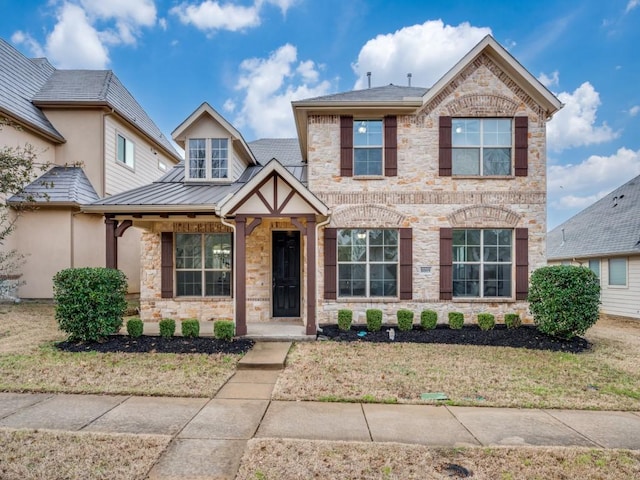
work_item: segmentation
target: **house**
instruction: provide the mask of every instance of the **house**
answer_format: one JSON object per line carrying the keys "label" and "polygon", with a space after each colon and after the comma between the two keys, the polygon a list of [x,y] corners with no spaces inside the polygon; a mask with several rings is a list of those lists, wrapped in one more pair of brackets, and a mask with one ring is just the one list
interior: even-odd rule
{"label": "house", "polygon": [[[298,139],[265,139],[247,143],[239,132],[212,107],[204,102],[171,135],[186,152],[186,160],[154,183],[83,206],[83,211],[104,214],[111,233],[129,222],[142,229],[141,315],[146,321],[164,318],[233,318],[239,335],[245,335],[258,323],[273,325],[275,332],[283,319],[298,322],[308,334],[315,334],[317,325],[336,321],[338,309],[351,308],[357,321],[363,321],[366,308],[382,308],[385,321],[393,321],[399,308],[438,310],[442,322],[449,311],[463,311],[468,322],[479,312],[527,312],[528,276],[533,269],[545,264],[546,200],[545,124],[562,104],[489,35],[430,88],[390,85],[296,101],[292,104]],[[117,252],[119,239],[108,232],[107,252]],[[107,265],[120,265],[109,257]]]}
{"label": "house", "polygon": [[580,265],[590,268],[600,278],[601,290],[601,313],[611,316],[640,319],[640,176],[637,176],[549,232],[547,238],[547,256],[549,264],[569,264]]}
{"label": "house", "polygon": [[[24,298],[52,298],[52,276],[64,267],[105,266],[104,216],[79,211],[82,205],[146,184],[159,177],[182,159],[171,144],[111,70],[57,70],[45,58],[33,59],[27,58],[0,38],[0,146],[13,148],[32,145],[39,161],[50,166],[40,177],[25,188],[37,205],[37,209],[24,212],[16,223],[16,228],[0,248],[9,250],[15,248],[26,257],[21,279],[24,283],[17,294]],[[120,265],[128,278],[130,293],[139,290],[140,254],[140,231],[133,228],[121,242]],[[15,206],[25,200],[26,196],[14,196],[7,199],[7,204]]]}

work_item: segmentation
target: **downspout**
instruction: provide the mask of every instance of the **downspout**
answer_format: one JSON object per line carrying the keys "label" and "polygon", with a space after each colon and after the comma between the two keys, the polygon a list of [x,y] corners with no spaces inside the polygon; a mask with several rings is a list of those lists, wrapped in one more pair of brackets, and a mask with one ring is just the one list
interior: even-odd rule
{"label": "downspout", "polygon": [[237,260],[236,235],[236,228],[235,224],[227,223],[224,218],[220,215],[220,220],[223,225],[227,226],[232,229],[233,233],[233,267],[232,271],[233,279],[232,283],[233,287],[233,303],[232,301],[233,309],[233,321],[235,327],[236,321],[236,301],[235,280]]}

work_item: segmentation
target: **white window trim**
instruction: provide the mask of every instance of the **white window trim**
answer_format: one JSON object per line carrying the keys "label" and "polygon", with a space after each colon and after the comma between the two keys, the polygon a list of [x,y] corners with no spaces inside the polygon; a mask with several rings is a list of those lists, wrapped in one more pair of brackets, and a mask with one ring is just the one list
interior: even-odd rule
{"label": "white window trim", "polygon": [[[613,257],[607,259],[607,287],[613,289],[629,289],[629,262],[627,257]],[[625,284],[623,285],[611,284],[611,278],[610,271],[611,273],[611,268],[610,264],[611,260],[624,260],[625,264]]]}
{"label": "white window trim", "polygon": [[[363,118],[353,119],[353,147],[352,145],[353,155],[352,165],[353,173],[353,178],[360,180],[372,180],[385,178],[385,147],[384,143],[385,137],[385,123],[383,118],[378,118],[373,117],[369,118]],[[360,122],[375,122],[381,122],[381,142],[380,146],[381,154],[381,172],[379,175],[371,174],[356,174],[356,150],[363,149],[369,149],[378,148],[378,146],[355,146],[355,136],[356,124]]]}
{"label": "white window trim", "polygon": [[[515,166],[514,162],[515,148],[515,138],[514,117],[487,116],[489,117],[454,117],[451,121],[460,120],[480,120],[480,132],[479,132],[481,143],[480,145],[471,145],[455,146],[453,143],[453,124],[451,131],[451,147],[452,177],[457,178],[495,178],[502,179],[515,178]],[[485,175],[483,172],[484,168],[483,155],[484,148],[507,148],[507,145],[485,147],[482,141],[483,136],[484,120],[493,120],[491,119],[506,120],[510,120],[511,140],[509,147],[510,151],[510,173],[506,175]],[[459,174],[453,173],[453,151],[456,149],[479,149],[479,174]]]}
{"label": "white window trim", "polygon": [[[187,137],[185,145],[185,179],[194,182],[201,182],[232,183],[231,175],[232,151],[232,140],[228,137],[208,137],[199,136],[195,137]],[[212,139],[227,139],[227,178],[213,177],[212,174]],[[190,151],[189,144],[191,140],[205,140],[205,177],[202,178],[190,176]]]}
{"label": "white window trim", "polygon": [[[120,131],[116,130],[115,145],[115,163],[119,165],[127,168],[135,172],[136,156],[136,144],[131,138]],[[125,160],[124,162],[119,159],[119,137],[124,139],[125,143]],[[131,145],[131,150],[133,158],[130,165],[126,160],[128,150],[127,145]]]}

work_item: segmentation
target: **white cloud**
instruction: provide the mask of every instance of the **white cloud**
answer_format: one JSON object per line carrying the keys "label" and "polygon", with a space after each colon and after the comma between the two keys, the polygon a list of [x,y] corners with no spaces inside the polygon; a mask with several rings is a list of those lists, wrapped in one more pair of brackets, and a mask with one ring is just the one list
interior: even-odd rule
{"label": "white cloud", "polygon": [[351,67],[359,78],[355,85],[356,89],[367,88],[366,72],[372,72],[372,86],[379,86],[391,83],[398,85],[406,85],[406,73],[412,73],[413,85],[427,87],[432,85],[451,68],[486,35],[491,33],[491,29],[474,27],[465,22],[457,26],[444,25],[443,20],[435,20],[403,28],[393,33],[378,36],[365,44],[360,51],[357,62]]}
{"label": "white cloud", "polygon": [[596,125],[597,110],[600,104],[599,94],[589,82],[585,82],[572,93],[563,92],[557,95],[564,106],[552,119],[547,125],[547,136],[548,146],[550,150],[558,152],[568,148],[603,143],[617,138],[619,133],[613,131],[604,121],[601,125]]}
{"label": "white cloud", "polygon": [[242,30],[260,25],[259,6],[255,5],[247,7],[230,4],[220,4],[218,1],[206,0],[198,5],[192,5],[184,3],[172,8],[170,12],[178,17],[183,24],[191,24],[200,30],[205,31],[225,30],[234,31]]}
{"label": "white cloud", "polygon": [[159,18],[158,23],[160,27],[163,31],[166,31],[168,27],[167,21],[166,18]]}
{"label": "white cloud", "polygon": [[234,112],[236,108],[236,106],[235,102],[231,99],[227,99],[223,105],[223,110],[225,110],[227,112]]}
{"label": "white cloud", "polygon": [[629,111],[630,116],[634,117],[637,116],[640,112],[640,105],[636,105],[632,107],[631,107]]}
{"label": "white cloud", "polygon": [[153,0],[79,0],[93,24],[96,20],[115,21],[115,28],[106,29],[99,34],[103,43],[115,45],[123,43],[131,45],[135,44],[140,33],[140,27],[150,27],[155,25],[157,12]]}
{"label": "white cloud", "polygon": [[[240,66],[241,72],[237,88],[242,94],[239,111],[233,123],[238,127],[248,126],[254,133],[256,137],[296,137],[296,132],[291,107],[291,101],[328,94],[330,81],[318,81],[319,75],[313,61],[297,61],[297,48],[287,43],[270,54],[268,58],[253,58],[244,60]],[[224,107],[237,106],[233,100],[227,100]]]}
{"label": "white cloud", "polygon": [[290,7],[298,3],[298,0],[267,0],[261,1],[259,0],[255,3],[259,5],[265,3],[271,4],[279,7],[283,15],[287,12]]}
{"label": "white cloud", "polygon": [[25,45],[29,50],[35,57],[45,57],[45,52],[41,45],[29,34],[21,31],[16,31],[11,37],[12,43]]}
{"label": "white cloud", "polygon": [[634,9],[640,5],[640,0],[629,0],[626,7],[625,12],[625,14],[630,12],[630,11]]}
{"label": "white cloud", "polygon": [[557,86],[559,83],[559,73],[558,71],[554,71],[549,75],[542,73],[539,75],[538,79],[545,87],[549,88],[553,86]]}

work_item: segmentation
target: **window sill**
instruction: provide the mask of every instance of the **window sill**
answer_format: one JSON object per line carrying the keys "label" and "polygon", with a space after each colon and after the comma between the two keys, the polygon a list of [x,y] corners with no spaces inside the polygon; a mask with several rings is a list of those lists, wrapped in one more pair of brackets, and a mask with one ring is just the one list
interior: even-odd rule
{"label": "window sill", "polygon": [[473,179],[476,180],[480,179],[493,180],[513,180],[517,179],[515,175],[493,175],[489,176],[477,175],[456,175],[452,174],[450,178],[465,180]]}
{"label": "window sill", "polygon": [[[170,300],[180,302],[200,302],[229,300],[233,300],[233,296],[208,296],[204,297],[200,296],[173,296]],[[168,300],[170,299],[163,299],[164,300]]]}
{"label": "window sill", "polygon": [[373,181],[380,180],[384,180],[388,178],[383,175],[357,175],[359,176],[354,175],[352,178],[353,178],[353,180],[364,181],[375,180]]}
{"label": "window sill", "polygon": [[397,303],[401,301],[398,297],[338,297],[336,301],[337,302],[363,303]]}
{"label": "window sill", "polygon": [[120,161],[121,160],[116,160],[115,163],[120,166],[134,173],[135,173],[135,168],[125,163]]}
{"label": "window sill", "polygon": [[489,303],[515,303],[520,301],[514,298],[508,297],[488,297],[484,298],[470,297],[454,297],[451,301],[454,303],[480,303],[484,304]]}
{"label": "window sill", "polygon": [[233,183],[232,179],[205,178],[185,178],[185,183],[211,184],[212,185],[218,184],[221,185],[225,185]]}

